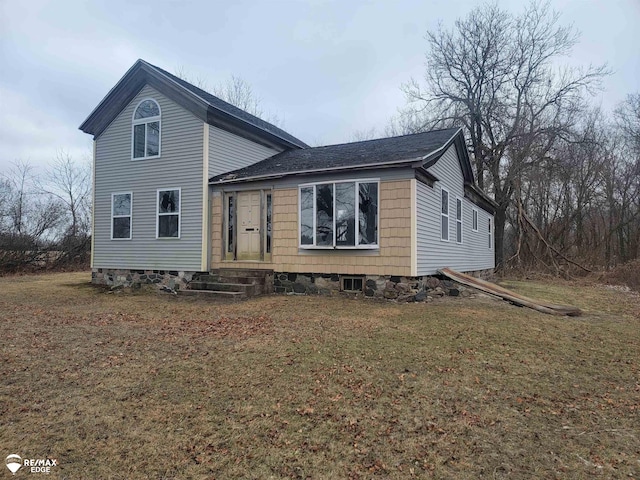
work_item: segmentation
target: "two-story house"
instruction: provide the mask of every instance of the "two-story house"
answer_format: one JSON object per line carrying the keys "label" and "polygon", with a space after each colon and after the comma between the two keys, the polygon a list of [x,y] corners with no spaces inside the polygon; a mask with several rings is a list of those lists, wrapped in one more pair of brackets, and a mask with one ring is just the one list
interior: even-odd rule
{"label": "two-story house", "polygon": [[467,273],[493,270],[493,202],[476,186],[462,130],[450,129],[382,139],[313,148],[279,128],[233,106],[156,66],[139,59],[99,104],[79,128],[94,137],[94,174],[92,256],[93,282],[110,284],[161,283],[183,288],[198,274],[229,268],[267,272],[279,287],[279,279],[301,277],[301,285],[321,284],[305,291],[323,291],[327,286],[375,293],[375,285],[391,277],[421,278],[447,266]]}

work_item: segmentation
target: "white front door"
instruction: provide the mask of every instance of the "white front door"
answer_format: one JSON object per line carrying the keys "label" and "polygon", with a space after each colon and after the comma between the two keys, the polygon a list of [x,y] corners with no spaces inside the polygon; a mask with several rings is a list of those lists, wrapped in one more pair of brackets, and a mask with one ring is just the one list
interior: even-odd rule
{"label": "white front door", "polygon": [[237,260],[260,260],[261,246],[260,238],[261,199],[261,195],[260,191],[251,191],[249,192],[238,192],[237,197],[237,221],[238,233]]}

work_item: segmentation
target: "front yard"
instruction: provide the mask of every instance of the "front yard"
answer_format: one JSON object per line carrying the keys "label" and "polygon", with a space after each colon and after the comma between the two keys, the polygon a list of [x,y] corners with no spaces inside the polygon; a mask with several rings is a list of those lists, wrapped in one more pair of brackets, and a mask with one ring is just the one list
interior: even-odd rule
{"label": "front yard", "polygon": [[[0,341],[2,386],[0,435],[1,455],[58,459],[48,478],[153,479],[214,478],[470,478],[630,478],[640,477],[640,297],[598,285],[550,281],[507,284],[521,293],[583,308],[586,315],[577,318],[553,317],[486,298],[444,299],[428,304],[395,304],[345,298],[270,296],[235,304],[215,303],[152,293],[107,293],[88,284],[89,273],[0,278]],[[32,475],[21,469],[15,477]]]}

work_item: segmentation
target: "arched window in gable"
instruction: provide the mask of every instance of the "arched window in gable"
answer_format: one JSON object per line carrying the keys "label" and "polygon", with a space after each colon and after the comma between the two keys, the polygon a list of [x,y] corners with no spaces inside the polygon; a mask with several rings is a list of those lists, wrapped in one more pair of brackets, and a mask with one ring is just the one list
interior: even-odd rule
{"label": "arched window in gable", "polygon": [[137,106],[134,111],[132,130],[132,159],[140,159],[151,158],[160,156],[161,121],[161,112],[158,103],[152,99],[143,99]]}

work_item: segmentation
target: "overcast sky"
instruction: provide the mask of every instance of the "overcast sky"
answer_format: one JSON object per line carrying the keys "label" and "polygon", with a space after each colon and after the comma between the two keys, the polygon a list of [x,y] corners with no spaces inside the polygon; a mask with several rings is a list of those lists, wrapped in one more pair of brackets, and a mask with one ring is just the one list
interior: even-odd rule
{"label": "overcast sky", "polygon": [[[139,57],[174,73],[179,69],[214,86],[235,74],[248,82],[261,99],[263,109],[282,118],[284,129],[311,145],[348,142],[356,130],[382,129],[405,101],[398,87],[412,77],[419,78],[424,71],[425,32],[436,28],[439,21],[451,27],[455,19],[464,16],[480,2],[467,0],[321,1],[246,0],[224,1],[156,0],[152,2],[134,2],[130,0],[80,1],[58,0],[0,0],[0,172],[16,159],[43,165],[63,148],[75,157],[90,155],[91,137],[79,131],[78,126]],[[572,23],[583,35],[569,62],[582,65],[607,63],[614,73],[604,83],[605,91],[593,101],[608,112],[629,93],[640,91],[640,0],[552,0],[553,7],[562,14],[562,23]],[[518,13],[524,2],[514,0],[498,0],[499,6]]]}

